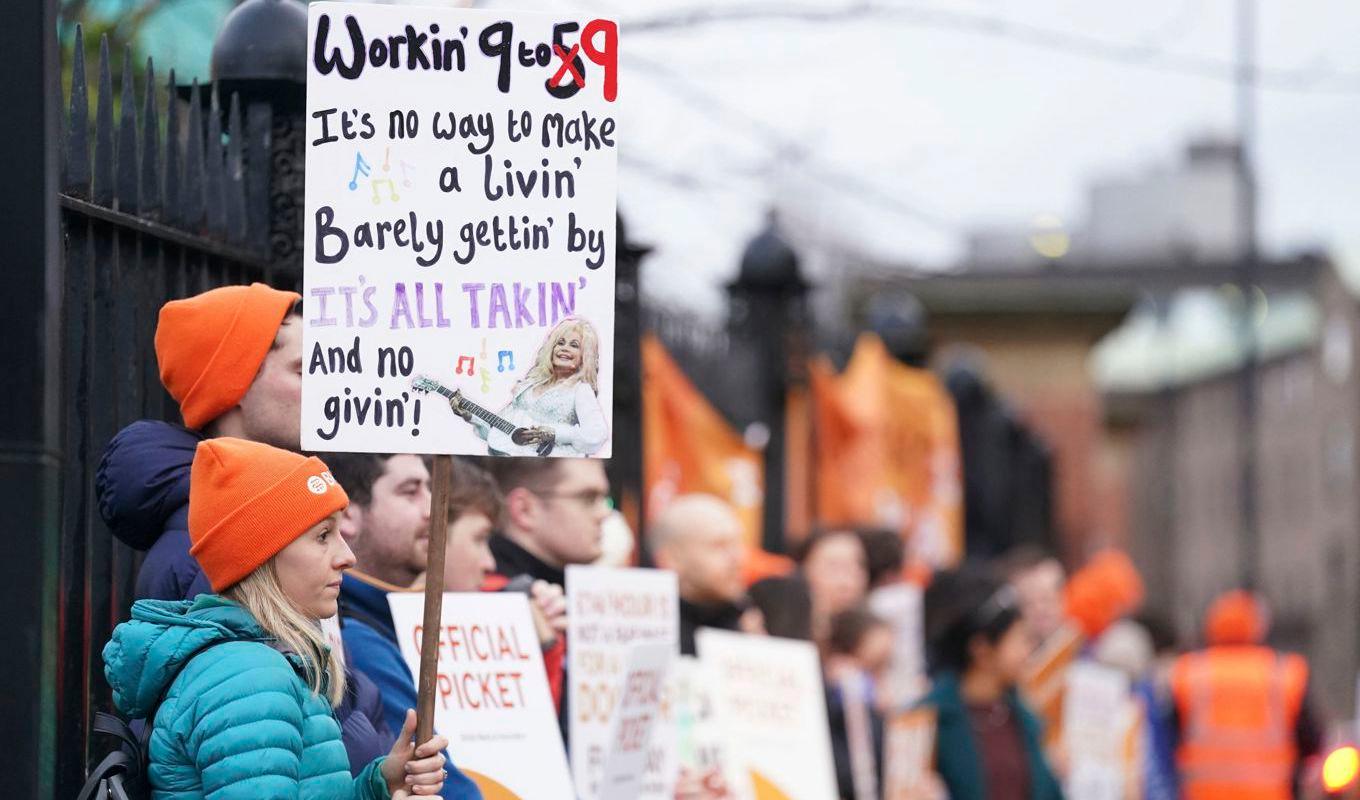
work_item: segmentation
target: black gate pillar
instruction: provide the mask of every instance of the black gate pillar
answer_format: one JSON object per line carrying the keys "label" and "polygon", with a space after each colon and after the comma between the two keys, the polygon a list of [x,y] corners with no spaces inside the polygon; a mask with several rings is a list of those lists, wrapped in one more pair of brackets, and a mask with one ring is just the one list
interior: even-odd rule
{"label": "black gate pillar", "polygon": [[776,217],[772,212],[764,229],[746,246],[737,279],[728,285],[729,305],[729,324],[735,368],[746,370],[750,390],[741,396],[737,422],[759,432],[758,438],[766,438],[764,449],[765,487],[762,542],[765,549],[776,553],[785,551],[787,494],[785,472],[787,460],[785,428],[786,401],[790,387],[805,384],[811,320],[806,301],[809,285],[802,277],[797,256],[779,232]]}
{"label": "black gate pillar", "polygon": [[6,76],[0,83],[0,101],[12,113],[11,123],[0,127],[0,151],[6,155],[8,185],[0,212],[6,237],[6,288],[0,295],[0,363],[4,363],[6,389],[0,393],[0,501],[5,513],[0,538],[0,586],[6,621],[0,628],[0,713],[0,742],[5,742],[8,769],[6,796],[48,799],[53,796],[57,747],[78,748],[82,743],[55,741],[56,568],[62,452],[58,423],[61,413],[59,378],[61,273],[58,251],[58,147],[61,137],[58,111],[62,98],[57,79],[60,71],[56,32],[57,0],[12,4],[0,29],[0,60]]}
{"label": "black gate pillar", "polygon": [[298,0],[246,0],[228,15],[214,42],[211,64],[213,82],[221,99],[238,93],[246,115],[246,226],[251,247],[269,256],[271,285],[301,291],[305,144],[305,93],[307,70],[307,6]]}
{"label": "black gate pillar", "polygon": [[[644,510],[642,418],[641,301],[639,282],[641,260],[651,249],[629,240],[623,218],[619,214],[616,218],[616,276],[614,378],[612,454],[608,467],[610,482],[620,510],[636,534],[641,532]],[[636,552],[642,564],[651,565],[640,535]]]}

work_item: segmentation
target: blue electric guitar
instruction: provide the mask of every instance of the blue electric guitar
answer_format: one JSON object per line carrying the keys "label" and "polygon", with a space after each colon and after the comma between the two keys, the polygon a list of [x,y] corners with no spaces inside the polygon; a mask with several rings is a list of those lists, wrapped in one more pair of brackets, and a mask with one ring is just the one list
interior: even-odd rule
{"label": "blue electric guitar", "polygon": [[415,391],[436,393],[447,398],[455,413],[474,416],[485,422],[490,428],[487,438],[488,448],[509,455],[534,456],[549,456],[554,448],[556,442],[550,437],[543,440],[535,440],[535,436],[551,430],[536,425],[523,412],[513,412],[508,419],[479,405],[463,396],[459,390],[449,389],[433,379],[423,376],[413,378],[412,386]]}

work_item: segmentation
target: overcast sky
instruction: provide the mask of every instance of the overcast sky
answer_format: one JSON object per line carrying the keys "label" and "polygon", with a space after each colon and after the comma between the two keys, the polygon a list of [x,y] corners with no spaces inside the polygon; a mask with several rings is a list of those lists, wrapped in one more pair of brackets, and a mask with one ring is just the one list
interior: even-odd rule
{"label": "overcast sky", "polygon": [[[712,313],[721,308],[721,283],[732,277],[744,242],[762,225],[767,207],[778,206],[801,242],[867,252],[881,259],[930,267],[948,265],[961,251],[960,233],[979,226],[1024,226],[1038,214],[1054,214],[1076,227],[1085,215],[1085,187],[1094,176],[1132,174],[1177,161],[1188,137],[1234,131],[1234,88],[1224,79],[1205,76],[1233,58],[1235,4],[1226,0],[1144,0],[1138,3],[1019,0],[870,3],[904,9],[908,13],[839,22],[735,21],[648,31],[628,29],[682,9],[750,7],[837,9],[840,3],[752,4],[739,0],[716,4],[652,0],[589,2],[488,1],[478,6],[599,11],[619,17],[625,57],[621,93],[621,207],[636,237],[657,247],[645,266],[644,285],[650,297]],[[1262,239],[1270,251],[1320,244],[1351,265],[1360,259],[1360,135],[1360,7],[1339,0],[1264,0],[1260,4],[1259,61],[1273,82],[1259,93],[1257,156],[1262,173]],[[1153,64],[1169,64],[1192,73],[1118,61],[1113,55],[1142,46]],[[1012,27],[1003,36],[972,31],[969,20],[998,20]],[[775,150],[781,141],[804,148],[806,162],[792,165]],[[898,199],[893,208],[856,190],[857,181]],[[1112,58],[1094,57],[1087,50],[1111,51]]]}

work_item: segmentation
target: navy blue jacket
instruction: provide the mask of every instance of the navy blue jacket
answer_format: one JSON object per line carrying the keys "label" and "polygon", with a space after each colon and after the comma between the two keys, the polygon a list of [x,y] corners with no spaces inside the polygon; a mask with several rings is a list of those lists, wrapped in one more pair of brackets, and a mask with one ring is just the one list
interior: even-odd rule
{"label": "navy blue jacket", "polygon": [[[114,535],[128,546],[146,553],[135,583],[134,599],[185,600],[213,591],[201,568],[190,553],[187,517],[191,466],[197,444],[205,438],[199,433],[181,426],[158,421],[144,420],[132,423],[114,436],[105,450],[96,475],[96,490],[100,513]],[[360,671],[347,666],[348,688],[336,715],[354,775],[374,758],[388,753],[396,737],[382,715],[382,700],[377,685]]]}
{"label": "navy blue jacket", "polygon": [[[369,675],[378,685],[382,699],[383,710],[388,726],[399,730],[405,718],[407,709],[417,708],[417,692],[415,679],[401,652],[387,595],[390,588],[348,573],[343,576],[340,595],[340,610],[342,633],[347,653],[352,655],[354,667]],[[442,789],[443,800],[481,800],[482,796],[476,785],[460,771],[446,752],[448,774]]]}

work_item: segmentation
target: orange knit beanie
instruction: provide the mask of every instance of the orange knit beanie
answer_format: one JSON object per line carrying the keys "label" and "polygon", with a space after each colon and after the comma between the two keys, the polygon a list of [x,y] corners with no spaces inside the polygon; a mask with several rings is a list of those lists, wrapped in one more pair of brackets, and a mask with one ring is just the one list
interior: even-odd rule
{"label": "orange knit beanie", "polygon": [[198,443],[191,471],[188,523],[192,555],[199,562],[216,593],[236,584],[313,526],[349,504],[348,497],[319,458],[301,455],[256,442],[221,436]]}
{"label": "orange knit beanie", "polygon": [[154,341],[162,384],[179,404],[186,427],[199,429],[236,405],[247,392],[273,343],[280,325],[291,308],[301,298],[297,293],[273,289],[260,282],[246,286],[229,286],[211,290],[190,298],[168,302],[161,308]]}

